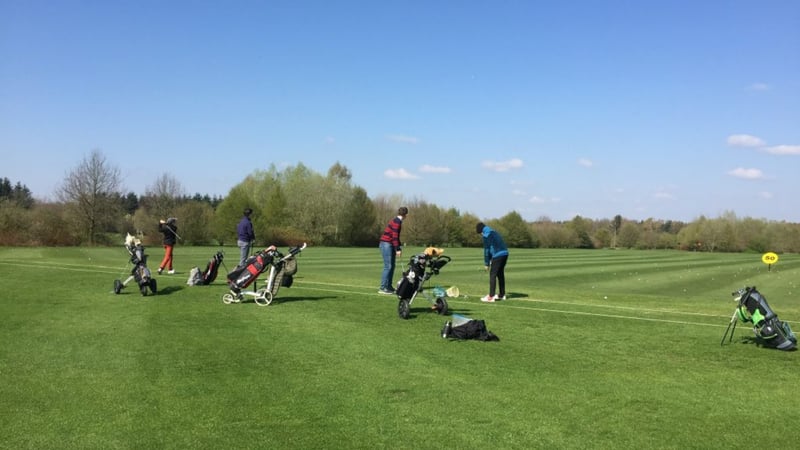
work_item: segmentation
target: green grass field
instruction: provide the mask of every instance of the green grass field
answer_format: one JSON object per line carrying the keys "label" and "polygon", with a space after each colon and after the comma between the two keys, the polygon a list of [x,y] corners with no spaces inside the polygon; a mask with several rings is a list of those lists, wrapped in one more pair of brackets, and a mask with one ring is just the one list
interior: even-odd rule
{"label": "green grass field", "polygon": [[[731,292],[745,286],[757,286],[781,319],[800,329],[800,255],[785,255],[769,269],[756,254],[718,254],[659,251],[512,250],[507,269],[509,300],[488,305],[477,300],[489,290],[480,249],[446,249],[453,259],[432,282],[445,287],[458,286],[463,296],[448,300],[454,313],[485,320],[500,342],[447,341],[439,335],[446,318],[430,311],[426,299],[416,298],[409,321],[398,319],[396,297],[376,294],[382,263],[377,249],[307,248],[298,259],[299,269],[292,288],[283,288],[272,305],[222,304],[225,268],[212,286],[186,286],[190,266],[203,266],[217,249],[176,247],[176,275],[158,277],[159,295],[142,297],[133,282],[119,295],[112,294],[113,279],[126,277],[127,251],[119,248],[0,248],[0,447],[9,449],[80,448],[362,448],[366,449],[589,448],[751,448],[765,442],[781,448],[800,441],[793,413],[800,410],[797,382],[800,353],[762,349],[753,344],[751,330],[739,323],[731,345],[719,345],[735,306]],[[151,270],[156,268],[163,249],[149,248]],[[238,249],[228,247],[227,269],[234,265]],[[408,248],[401,265],[420,248]]]}

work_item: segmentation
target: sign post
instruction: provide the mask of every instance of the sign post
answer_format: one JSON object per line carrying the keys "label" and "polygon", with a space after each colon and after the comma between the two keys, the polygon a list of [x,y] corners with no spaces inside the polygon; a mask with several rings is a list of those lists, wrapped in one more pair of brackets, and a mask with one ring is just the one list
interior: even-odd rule
{"label": "sign post", "polygon": [[777,254],[773,252],[768,252],[763,254],[761,259],[763,263],[768,265],[768,271],[772,270],[771,269],[772,264],[773,264],[777,263],[779,258]]}

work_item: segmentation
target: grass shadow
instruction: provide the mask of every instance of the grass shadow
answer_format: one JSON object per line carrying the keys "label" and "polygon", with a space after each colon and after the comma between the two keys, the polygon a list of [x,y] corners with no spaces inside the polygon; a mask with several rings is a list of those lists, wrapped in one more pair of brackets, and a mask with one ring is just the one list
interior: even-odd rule
{"label": "grass shadow", "polygon": [[178,292],[184,289],[186,287],[182,286],[168,286],[158,289],[156,296],[157,295],[169,295],[173,293]]}

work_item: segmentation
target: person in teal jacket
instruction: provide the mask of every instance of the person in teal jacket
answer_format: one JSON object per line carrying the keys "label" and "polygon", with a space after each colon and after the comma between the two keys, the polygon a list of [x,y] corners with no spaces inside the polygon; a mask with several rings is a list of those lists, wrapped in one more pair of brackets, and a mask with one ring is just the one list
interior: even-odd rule
{"label": "person in teal jacket", "polygon": [[501,235],[495,230],[486,225],[482,222],[478,222],[476,226],[476,232],[481,234],[483,242],[484,258],[484,263],[485,269],[489,271],[489,294],[480,299],[484,302],[492,302],[506,299],[505,275],[504,271],[509,254],[507,247]]}

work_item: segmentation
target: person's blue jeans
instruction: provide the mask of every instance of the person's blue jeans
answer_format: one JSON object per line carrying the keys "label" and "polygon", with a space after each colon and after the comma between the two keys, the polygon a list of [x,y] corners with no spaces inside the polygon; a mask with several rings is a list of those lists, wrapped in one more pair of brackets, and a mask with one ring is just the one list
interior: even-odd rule
{"label": "person's blue jeans", "polygon": [[394,290],[392,283],[393,274],[395,270],[396,254],[392,245],[388,242],[380,241],[379,247],[384,263],[381,281],[380,289],[389,290]]}
{"label": "person's blue jeans", "polygon": [[237,244],[240,249],[240,259],[239,266],[243,266],[245,261],[249,256],[250,251],[251,247],[251,242],[247,242],[239,240],[238,239]]}

